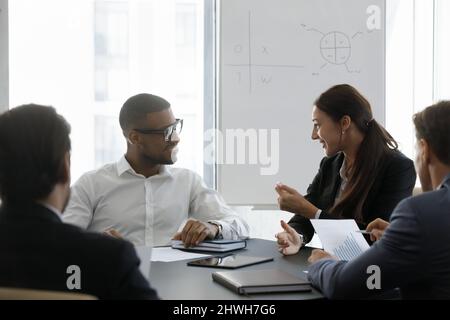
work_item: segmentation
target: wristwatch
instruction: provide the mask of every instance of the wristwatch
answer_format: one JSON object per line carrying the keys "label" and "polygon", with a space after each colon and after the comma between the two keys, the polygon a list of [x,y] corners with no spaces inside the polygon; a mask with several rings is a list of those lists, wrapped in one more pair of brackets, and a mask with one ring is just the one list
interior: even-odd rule
{"label": "wristwatch", "polygon": [[300,248],[305,246],[306,245],[304,241],[304,236],[302,234],[298,233],[298,234],[300,238],[301,244],[300,243]]}
{"label": "wristwatch", "polygon": [[213,225],[217,226],[218,230],[218,231],[214,239],[218,240],[223,239],[222,230],[223,228],[221,224],[217,222],[213,221],[209,221],[207,222]]}

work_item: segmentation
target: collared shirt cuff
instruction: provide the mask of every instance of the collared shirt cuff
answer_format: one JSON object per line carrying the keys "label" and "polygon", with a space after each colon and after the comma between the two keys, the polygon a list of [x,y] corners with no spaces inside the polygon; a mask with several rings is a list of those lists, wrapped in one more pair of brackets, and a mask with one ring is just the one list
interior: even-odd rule
{"label": "collared shirt cuff", "polygon": [[315,215],[314,219],[319,219],[322,212],[322,210],[320,209],[318,209]]}
{"label": "collared shirt cuff", "polygon": [[219,240],[224,239],[223,234],[223,224],[221,222],[215,221],[208,221],[208,223],[212,224],[218,227],[218,231],[214,239],[217,240]]}

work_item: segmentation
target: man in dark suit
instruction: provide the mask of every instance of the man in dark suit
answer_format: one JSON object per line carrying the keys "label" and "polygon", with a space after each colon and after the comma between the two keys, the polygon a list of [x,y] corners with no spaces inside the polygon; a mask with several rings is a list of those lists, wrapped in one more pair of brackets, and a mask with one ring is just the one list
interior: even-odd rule
{"label": "man in dark suit", "polygon": [[25,105],[8,111],[0,115],[0,195],[2,203],[0,210],[0,287],[25,288],[58,291],[67,291],[90,294],[102,299],[157,299],[157,295],[139,270],[139,261],[133,246],[125,241],[83,231],[76,227],[62,223],[61,217],[70,195],[70,126],[53,108],[36,105]]}
{"label": "man in dark suit", "polygon": [[414,118],[417,140],[417,153],[416,164],[423,191],[431,191],[402,201],[393,212],[389,223],[378,218],[366,227],[371,233],[372,240],[377,240],[373,246],[357,258],[350,261],[336,261],[330,254],[320,250],[314,250],[309,259],[312,264],[309,269],[308,277],[315,287],[319,288],[327,298],[363,298],[378,294],[394,288],[399,288],[403,299],[450,299],[450,136],[447,131],[450,126],[450,101],[443,101],[416,114]]}

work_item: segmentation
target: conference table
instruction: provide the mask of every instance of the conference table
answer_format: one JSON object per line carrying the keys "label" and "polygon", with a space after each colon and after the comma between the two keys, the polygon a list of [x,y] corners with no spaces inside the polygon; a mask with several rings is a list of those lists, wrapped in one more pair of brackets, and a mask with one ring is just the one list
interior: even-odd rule
{"label": "conference table", "polygon": [[[186,265],[189,260],[181,260],[183,261],[165,262],[151,262],[150,275],[149,279],[152,287],[156,289],[159,295],[163,299],[176,300],[247,300],[251,299],[262,300],[300,300],[319,299],[324,297],[319,292],[313,288],[311,292],[299,292],[260,294],[255,294],[247,296],[237,294],[218,283],[213,281],[212,277],[212,273],[216,271],[227,271],[225,269],[191,266]],[[236,270],[279,269],[294,275],[304,278],[308,275],[303,271],[307,270],[308,263],[307,261],[312,249],[307,247],[302,248],[296,255],[288,256],[284,256],[278,252],[276,242],[262,239],[248,239],[246,248],[233,253],[252,256],[274,257],[273,261],[245,267]]]}

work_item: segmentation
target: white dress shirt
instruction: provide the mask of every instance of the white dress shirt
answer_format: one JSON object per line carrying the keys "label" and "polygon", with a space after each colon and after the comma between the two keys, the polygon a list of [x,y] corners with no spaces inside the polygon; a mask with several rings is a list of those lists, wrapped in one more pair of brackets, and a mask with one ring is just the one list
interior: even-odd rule
{"label": "white dress shirt", "polygon": [[91,231],[102,232],[110,228],[116,229],[122,236],[136,245],[159,246],[170,244],[171,238],[190,217],[205,222],[209,221],[219,223],[222,227],[222,235],[224,239],[248,238],[249,232],[248,224],[226,205],[222,197],[215,191],[206,187],[201,177],[197,174],[187,169],[162,166],[159,174],[147,178],[135,172],[124,156],[116,163],[108,164],[97,170],[86,173],[73,185],[69,204],[63,215],[64,222],[73,224]]}

